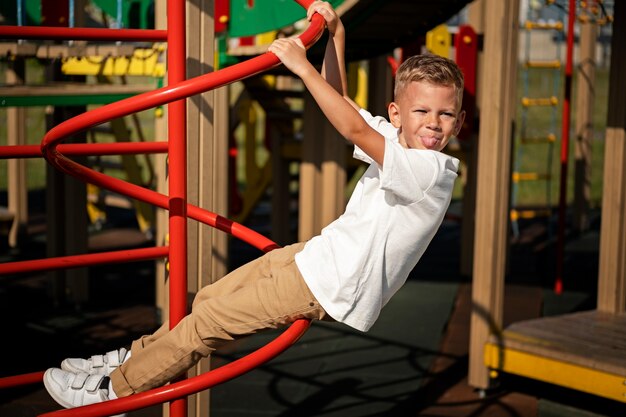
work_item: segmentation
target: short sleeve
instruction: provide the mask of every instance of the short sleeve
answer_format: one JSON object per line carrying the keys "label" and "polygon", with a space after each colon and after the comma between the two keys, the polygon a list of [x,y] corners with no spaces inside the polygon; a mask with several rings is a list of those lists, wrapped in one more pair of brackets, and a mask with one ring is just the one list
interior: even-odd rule
{"label": "short sleeve", "polygon": [[[386,138],[397,141],[398,133],[397,129],[388,121],[384,117],[378,116],[374,116],[368,111],[360,108],[359,113],[368,124],[371,127]],[[355,144],[353,154],[354,158],[370,164],[374,162],[373,159],[357,146]]]}
{"label": "short sleeve", "polygon": [[450,156],[429,150],[407,149],[398,144],[386,139],[383,167],[380,172],[381,188],[394,194],[399,202],[403,204],[412,204],[421,200],[431,189],[438,179],[450,176],[452,182],[456,176],[458,161]]}

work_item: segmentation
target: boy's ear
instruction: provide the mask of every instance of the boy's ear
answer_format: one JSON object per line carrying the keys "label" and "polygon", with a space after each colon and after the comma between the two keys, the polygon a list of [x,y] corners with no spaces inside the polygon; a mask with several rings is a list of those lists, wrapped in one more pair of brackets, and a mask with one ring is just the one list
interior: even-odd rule
{"label": "boy's ear", "polygon": [[401,122],[400,111],[399,107],[396,102],[391,102],[388,106],[388,111],[389,119],[392,125],[396,128],[400,128],[401,126]]}

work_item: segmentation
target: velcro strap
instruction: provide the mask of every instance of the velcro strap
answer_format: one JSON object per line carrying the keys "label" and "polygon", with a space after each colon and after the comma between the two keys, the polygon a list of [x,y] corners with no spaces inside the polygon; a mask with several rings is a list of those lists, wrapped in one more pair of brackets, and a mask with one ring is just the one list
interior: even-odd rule
{"label": "velcro strap", "polygon": [[111,351],[106,354],[107,358],[107,362],[110,368],[111,367],[116,367],[120,365],[120,361],[119,354],[121,354],[117,351]]}
{"label": "velcro strap", "polygon": [[81,372],[77,374],[76,375],[71,384],[71,388],[76,390],[81,389],[84,385],[89,375],[86,373]]}
{"label": "velcro strap", "polygon": [[104,377],[103,375],[88,375],[88,376],[86,380],[85,388],[87,392],[92,393],[96,392],[100,387],[102,381]]}
{"label": "velcro strap", "polygon": [[92,367],[97,368],[102,367],[106,364],[105,363],[103,355],[95,355],[91,357]]}

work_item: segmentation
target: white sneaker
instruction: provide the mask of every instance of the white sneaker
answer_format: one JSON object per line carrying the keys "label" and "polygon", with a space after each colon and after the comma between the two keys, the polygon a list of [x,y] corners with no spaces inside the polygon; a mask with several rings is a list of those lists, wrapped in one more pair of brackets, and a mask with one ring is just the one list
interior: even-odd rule
{"label": "white sneaker", "polygon": [[102,375],[107,376],[123,363],[130,357],[130,351],[124,348],[123,348],[109,352],[104,355],[95,355],[88,359],[74,358],[65,359],[61,364],[61,369],[74,373],[86,373],[90,375]]}
{"label": "white sneaker", "polygon": [[109,378],[103,375],[92,375],[82,372],[77,374],[56,368],[50,368],[44,373],[43,382],[48,392],[55,401],[66,408],[71,408],[103,402],[109,400]]}

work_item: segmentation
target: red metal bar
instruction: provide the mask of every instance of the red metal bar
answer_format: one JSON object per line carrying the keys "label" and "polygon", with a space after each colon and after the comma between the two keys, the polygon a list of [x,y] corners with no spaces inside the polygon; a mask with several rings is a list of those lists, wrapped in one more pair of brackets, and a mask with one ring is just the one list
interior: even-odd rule
{"label": "red metal bar", "polygon": [[19,39],[42,40],[86,40],[109,41],[134,41],[157,42],[163,42],[167,40],[167,31],[163,30],[133,29],[80,28],[55,27],[45,26],[0,26],[0,39]]}
{"label": "red metal bar", "polygon": [[[150,154],[166,153],[168,150],[168,142],[121,142],[123,143],[71,144],[62,144],[57,147],[62,154],[74,156],[111,155]],[[13,146],[0,146],[0,159],[29,158],[43,157],[40,145],[17,145]]]}
{"label": "red metal bar", "polygon": [[560,178],[557,245],[556,262],[556,278],[554,288],[555,294],[561,294],[563,290],[563,279],[564,255],[567,203],[567,183],[569,151],[570,123],[570,109],[572,84],[573,62],[574,36],[574,22],[576,18],[576,0],[569,0],[567,39],[565,74],[564,97],[562,111],[562,133],[560,163]]}
{"label": "red metal bar", "polygon": [[[279,60],[273,54],[267,53],[243,63],[189,80],[175,83],[163,88],[114,103],[80,115],[58,125],[46,134],[41,145],[41,152],[49,163],[63,172],[83,180],[124,194],[166,209],[173,206],[183,214],[186,210],[189,217],[229,233],[265,251],[273,250],[277,245],[265,237],[243,226],[201,208],[186,204],[185,200],[172,202],[170,197],[94,171],[71,160],[61,153],[60,142],[65,138],[107,120],[176,101],[256,74],[279,64]],[[107,416],[177,399],[226,381],[252,369],[273,358],[297,341],[310,325],[309,320],[299,320],[276,339],[260,349],[237,361],[199,376],[143,393],[100,404],[48,413],[44,415]],[[314,16],[308,29],[299,37],[308,48],[321,37],[324,27],[322,16]],[[313,0],[294,0],[307,9]],[[7,378],[1,378],[0,384],[6,383]],[[35,378],[22,375],[23,379]],[[14,381],[20,377],[9,377]]]}
{"label": "red metal bar", "polygon": [[41,382],[45,371],[40,371],[31,373],[14,376],[0,378],[0,389],[4,388],[8,388],[37,383]]}
{"label": "red metal bar", "polygon": [[170,249],[166,246],[159,247],[143,248],[130,250],[106,252],[41,259],[4,263],[0,264],[0,275],[36,272],[99,265],[106,263],[122,263],[147,260],[167,257]]}
{"label": "red metal bar", "polygon": [[[169,317],[170,329],[176,326],[187,314],[187,198],[186,175],[187,166],[186,155],[186,103],[185,98],[172,102],[168,105],[169,175],[169,240],[170,244],[169,267]],[[167,56],[168,84],[174,84],[184,81],[186,77],[186,27],[185,0],[167,0],[168,52]],[[187,397],[173,400],[169,405],[171,417],[185,417],[187,413]],[[185,379],[184,375],[178,379]]]}

